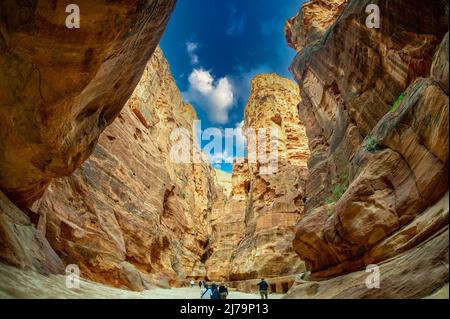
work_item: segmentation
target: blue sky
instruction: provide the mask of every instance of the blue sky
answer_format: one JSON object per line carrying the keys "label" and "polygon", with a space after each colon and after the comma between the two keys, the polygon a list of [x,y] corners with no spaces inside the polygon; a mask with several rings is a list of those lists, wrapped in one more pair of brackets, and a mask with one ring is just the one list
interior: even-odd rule
{"label": "blue sky", "polygon": [[[283,32],[283,27],[286,20],[297,13],[303,1],[299,0],[222,0],[218,1],[206,0],[179,0],[160,45],[170,65],[172,73],[185,99],[195,107],[203,130],[209,127],[226,128],[234,128],[240,125],[243,119],[243,109],[250,93],[250,79],[257,74],[273,72],[290,78],[288,67],[296,52],[287,46]],[[216,148],[215,159],[231,158],[236,155],[236,142],[226,149],[224,141],[220,153]],[[220,163],[214,166],[226,171],[231,171],[231,163]],[[202,148],[210,141],[202,140]],[[243,142],[238,139],[237,143]]]}

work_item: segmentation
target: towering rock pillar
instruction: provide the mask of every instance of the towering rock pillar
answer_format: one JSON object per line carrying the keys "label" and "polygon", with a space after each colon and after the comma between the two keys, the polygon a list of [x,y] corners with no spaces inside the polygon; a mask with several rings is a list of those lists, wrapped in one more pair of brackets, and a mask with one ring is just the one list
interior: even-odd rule
{"label": "towering rock pillar", "polygon": [[277,149],[277,161],[274,172],[264,171],[265,164],[260,164],[261,150],[265,149],[267,153],[271,152],[269,144],[274,142],[267,137],[266,146],[258,137],[257,144],[256,163],[252,163],[250,155],[248,161],[248,173],[244,182],[245,188],[246,204],[244,221],[245,229],[244,237],[237,247],[231,261],[230,280],[254,279],[262,276],[267,277],[281,276],[298,273],[303,269],[303,263],[292,250],[293,227],[303,215],[304,194],[307,177],[307,162],[309,155],[308,144],[304,125],[298,115],[297,106],[299,99],[298,89],[294,83],[289,80],[274,74],[263,74],[255,77],[251,84],[251,95],[245,109],[245,116],[244,127],[247,131],[247,148],[249,152],[252,147],[248,129],[259,130],[267,130],[266,134],[270,136],[270,129],[276,130],[278,136]]}
{"label": "towering rock pillar", "polygon": [[220,235],[215,239],[220,242],[214,246],[228,248],[214,251],[207,264],[208,274],[218,278],[219,271],[213,265],[222,264],[227,265],[221,269],[222,276],[232,281],[238,281],[266,277],[275,277],[294,274],[303,270],[303,264],[293,250],[292,245],[294,225],[303,216],[304,194],[307,175],[307,163],[309,152],[304,124],[299,118],[297,108],[299,99],[298,89],[293,82],[274,74],[262,74],[252,80],[251,95],[245,109],[244,131],[248,137],[247,144],[250,144],[251,129],[258,137],[258,129],[265,130],[266,142],[258,140],[255,149],[270,151],[270,128],[278,133],[278,141],[274,144],[277,160],[271,164],[275,170],[271,172],[267,171],[266,158],[261,165],[259,155],[267,155],[256,152],[256,163],[250,156],[245,160],[233,165],[232,193],[223,211],[221,219],[223,223],[218,231]]}

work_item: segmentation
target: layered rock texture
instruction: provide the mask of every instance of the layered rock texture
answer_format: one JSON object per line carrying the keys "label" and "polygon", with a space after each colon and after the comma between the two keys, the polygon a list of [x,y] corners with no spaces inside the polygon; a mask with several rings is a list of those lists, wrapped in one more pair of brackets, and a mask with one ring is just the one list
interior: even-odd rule
{"label": "layered rock texture", "polygon": [[0,194],[0,262],[15,266],[19,268],[32,270],[46,275],[63,273],[64,267],[63,263],[47,241],[42,233],[36,230],[29,217],[12,203],[1,191]]}
{"label": "layered rock texture", "polygon": [[80,28],[66,28],[66,19],[69,15],[65,7],[71,2],[44,0],[26,1],[4,0],[0,6],[0,189],[21,207],[28,207],[41,196],[52,178],[69,175],[87,159],[95,147],[99,135],[116,117],[132,93],[140,78],[148,60],[157,46],[176,0],[134,0],[109,3],[102,1],[81,0],[76,2],[80,11]]}
{"label": "layered rock texture", "polygon": [[327,29],[334,23],[336,19],[342,12],[348,0],[312,0],[303,4],[301,9],[297,15],[286,22],[284,30],[287,42],[289,46],[298,51],[308,44],[318,40],[323,37]]}
{"label": "layered rock texture", "polygon": [[[254,159],[249,154],[245,160],[233,165],[232,192],[227,202],[220,208],[222,213],[215,223],[216,228],[215,248],[207,263],[208,277],[214,277],[220,273],[231,281],[252,279],[260,277],[272,277],[298,273],[303,269],[303,263],[292,250],[293,227],[303,214],[305,184],[307,177],[307,162],[309,152],[304,124],[299,119],[297,108],[299,98],[298,89],[292,81],[273,74],[262,74],[252,80],[251,95],[245,109],[244,129],[248,139],[248,155],[252,150],[258,150]],[[269,135],[270,128],[278,133],[278,143],[272,145],[276,156],[275,171],[270,172],[262,168],[267,168],[266,158],[261,159],[271,151],[270,139],[266,136],[266,141],[258,139],[256,144],[252,142],[251,133],[247,129],[253,129],[257,136],[258,129],[266,130],[263,135]],[[217,265],[221,265],[220,272]]]}
{"label": "layered rock texture", "polygon": [[215,172],[217,180],[216,183],[219,186],[221,186],[222,190],[225,194],[227,196],[231,195],[232,188],[232,174],[223,171],[216,168]]}
{"label": "layered rock texture", "polygon": [[[310,280],[323,280],[313,284],[298,284],[289,297],[422,297],[448,282],[448,36],[448,2],[438,1],[426,4],[420,1],[377,1],[381,14],[381,28],[367,28],[366,23],[366,6],[374,1],[311,1],[303,6],[304,11],[286,24],[288,43],[299,51],[290,68],[300,86],[301,98],[299,112],[306,125],[311,157],[308,163],[309,177],[306,188],[305,217],[297,224],[294,244],[294,248],[311,272]],[[379,264],[381,271],[381,289],[366,289],[364,268],[370,264]]]}
{"label": "layered rock texture", "polygon": [[244,221],[247,202],[248,166],[244,163],[234,163],[231,181],[231,192],[228,196],[225,192],[218,192],[217,200],[215,201],[209,221],[211,229],[211,234],[205,257],[205,264],[208,279],[219,281],[230,278],[230,263],[235,254],[236,249],[245,232],[245,225]]}
{"label": "layered rock texture", "polygon": [[78,264],[84,278],[141,291],[150,284],[173,285],[189,276],[205,276],[205,270],[201,259],[209,236],[207,221],[216,195],[215,184],[215,174],[210,165],[203,160],[193,165],[190,157],[188,163],[178,164],[171,160],[172,146],[180,140],[171,135],[174,129],[183,129],[191,148],[202,159],[192,133],[192,125],[197,116],[192,106],[184,103],[161,50],[157,49],[145,69],[141,80],[129,101],[116,120],[103,133],[91,157],[72,176],[56,180],[51,184],[35,212],[39,215],[38,228],[45,234],[52,246],[65,262]]}

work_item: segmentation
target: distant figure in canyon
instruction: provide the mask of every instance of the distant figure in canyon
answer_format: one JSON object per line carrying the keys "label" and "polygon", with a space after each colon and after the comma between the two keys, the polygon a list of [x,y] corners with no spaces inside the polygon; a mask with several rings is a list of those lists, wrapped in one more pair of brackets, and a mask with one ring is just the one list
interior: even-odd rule
{"label": "distant figure in canyon", "polygon": [[259,286],[260,296],[261,294],[261,299],[268,299],[268,289],[269,285],[268,284],[263,277],[260,282],[256,285]]}
{"label": "distant figure in canyon", "polygon": [[195,286],[195,282],[196,281],[192,280],[190,282],[190,288],[193,288]]}
{"label": "distant figure in canyon", "polygon": [[222,281],[221,285],[220,283],[219,289],[220,299],[227,299],[228,294],[228,290],[227,287],[226,287],[224,282]]}

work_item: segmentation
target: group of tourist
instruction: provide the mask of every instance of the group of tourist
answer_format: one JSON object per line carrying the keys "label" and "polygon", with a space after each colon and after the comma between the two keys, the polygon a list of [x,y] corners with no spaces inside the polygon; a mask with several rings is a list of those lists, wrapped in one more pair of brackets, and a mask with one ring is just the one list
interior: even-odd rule
{"label": "group of tourist", "polygon": [[200,298],[203,299],[227,299],[228,294],[228,290],[223,281],[222,282],[219,286],[213,281],[208,287],[208,284],[204,281],[200,281],[199,284],[200,290],[201,288],[200,294]]}
{"label": "group of tourist", "polygon": [[[200,299],[227,299],[228,293],[229,295],[228,289],[225,284],[223,280],[219,286],[213,281],[210,286],[204,281],[199,281],[199,288],[201,289],[200,294]],[[269,285],[263,277],[257,285],[260,293],[261,299],[268,299],[268,291]],[[195,285],[195,281],[191,279],[190,286],[192,289]]]}

